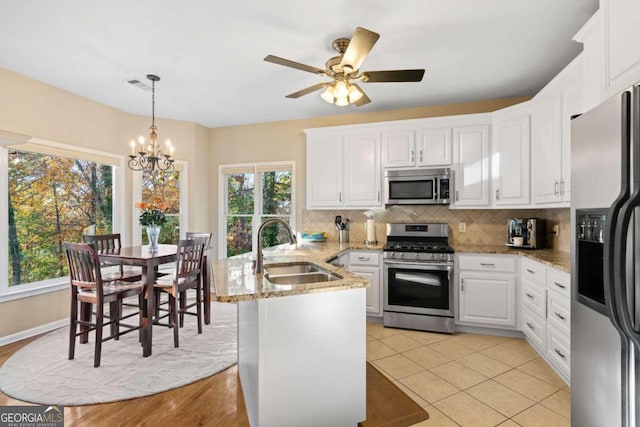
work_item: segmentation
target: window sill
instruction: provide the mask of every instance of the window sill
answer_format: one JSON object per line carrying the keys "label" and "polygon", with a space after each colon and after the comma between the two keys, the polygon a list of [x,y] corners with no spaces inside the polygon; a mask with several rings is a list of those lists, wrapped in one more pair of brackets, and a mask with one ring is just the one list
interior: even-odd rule
{"label": "window sill", "polygon": [[0,295],[0,303],[21,299],[63,290],[69,288],[68,278],[61,278],[61,281],[57,282],[35,288],[21,290],[11,291],[3,295]]}

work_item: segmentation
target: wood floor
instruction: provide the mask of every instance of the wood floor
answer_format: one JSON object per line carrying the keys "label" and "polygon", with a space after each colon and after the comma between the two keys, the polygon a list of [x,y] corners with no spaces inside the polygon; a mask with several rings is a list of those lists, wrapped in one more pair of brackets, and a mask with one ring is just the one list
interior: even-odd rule
{"label": "wood floor", "polygon": [[[183,387],[146,397],[111,403],[70,407],[65,407],[65,427],[108,426],[209,426],[232,427],[248,427],[249,424],[236,365],[218,374]],[[25,345],[37,338],[32,338],[0,347],[0,365],[4,363],[10,356]],[[0,392],[0,405],[27,405],[28,403],[13,399]]]}

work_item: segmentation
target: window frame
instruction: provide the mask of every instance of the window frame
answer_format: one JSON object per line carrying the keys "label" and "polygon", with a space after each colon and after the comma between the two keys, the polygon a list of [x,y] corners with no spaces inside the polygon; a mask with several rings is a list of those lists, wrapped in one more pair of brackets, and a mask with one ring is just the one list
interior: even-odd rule
{"label": "window frame", "polygon": [[227,225],[226,221],[227,217],[228,186],[224,171],[226,169],[247,169],[251,168],[254,175],[254,211],[251,215],[247,214],[235,214],[232,216],[240,216],[252,218],[252,246],[253,250],[248,253],[254,253],[257,246],[257,235],[254,231],[260,227],[262,217],[268,218],[275,217],[282,217],[287,215],[263,214],[262,180],[257,177],[259,173],[264,172],[284,170],[278,167],[283,167],[290,168],[291,172],[291,212],[289,215],[289,225],[295,233],[296,227],[296,166],[295,161],[279,161],[277,162],[262,162],[230,164],[220,164],[218,170],[218,259],[227,259]]}
{"label": "window frame", "polygon": [[[187,161],[181,160],[177,160],[173,163],[180,174],[180,213],[178,214],[180,226],[180,239],[184,239],[188,228],[188,165]],[[132,246],[138,246],[142,245],[142,237],[143,227],[139,222],[140,211],[134,205],[142,200],[142,171],[134,171],[132,178]]]}
{"label": "window frame", "polygon": [[[127,237],[123,227],[125,224],[123,220],[125,211],[124,198],[124,156],[92,149],[35,138],[30,138],[26,140],[11,140],[3,139],[0,143],[0,212],[2,212],[2,219],[0,223],[0,240],[8,243],[8,157],[9,149],[21,151],[42,152],[44,155],[49,148],[52,156],[62,157],[54,153],[60,150],[81,155],[69,158],[94,161],[97,156],[111,160],[109,164],[113,167],[112,210],[112,231],[120,232],[125,242]],[[0,244],[0,296],[0,302],[4,302],[53,292],[69,288],[68,276],[22,284],[13,289],[8,284],[8,244]],[[29,150],[27,146],[20,146],[24,144],[36,144],[43,150]],[[82,158],[83,153],[87,158]]]}

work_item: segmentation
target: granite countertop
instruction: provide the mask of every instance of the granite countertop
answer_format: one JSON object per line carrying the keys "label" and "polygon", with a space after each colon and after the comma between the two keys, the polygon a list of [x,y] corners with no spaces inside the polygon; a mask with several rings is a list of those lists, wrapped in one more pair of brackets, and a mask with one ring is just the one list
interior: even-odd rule
{"label": "granite countertop", "polygon": [[305,242],[294,245],[281,245],[264,250],[264,265],[275,263],[306,262],[312,262],[327,270],[342,276],[342,279],[332,281],[295,285],[276,285],[265,280],[262,274],[256,274],[253,270],[253,263],[254,255],[250,253],[225,259],[212,261],[211,269],[214,280],[215,295],[218,301],[225,302],[232,302],[332,291],[365,287],[369,287],[369,281],[361,277],[327,263],[331,259],[350,249],[375,250],[381,250],[384,244],[372,245],[366,245],[362,243],[349,243],[343,244],[327,242],[318,243]]}
{"label": "granite countertop", "polygon": [[548,249],[518,249],[509,247],[502,245],[454,245],[454,249],[456,253],[497,254],[507,254],[520,255],[542,263],[567,273],[571,272],[570,253]]}

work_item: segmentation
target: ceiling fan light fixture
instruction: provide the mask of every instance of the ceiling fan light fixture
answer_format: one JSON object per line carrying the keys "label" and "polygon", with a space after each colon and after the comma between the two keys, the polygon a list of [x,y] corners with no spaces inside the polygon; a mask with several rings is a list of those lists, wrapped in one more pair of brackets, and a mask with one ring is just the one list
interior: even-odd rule
{"label": "ceiling fan light fixture", "polygon": [[340,106],[345,106],[349,105],[349,102],[348,97],[344,97],[342,98],[336,98],[335,103],[335,105]]}
{"label": "ceiling fan light fixture", "polygon": [[362,98],[363,94],[356,86],[350,85],[348,90],[349,94],[349,103],[353,103],[357,101]]}
{"label": "ceiling fan light fixture", "polygon": [[326,89],[321,95],[321,98],[327,102],[328,103],[333,104],[334,102],[334,89],[332,85],[329,85]]}
{"label": "ceiling fan light fixture", "polygon": [[335,82],[334,96],[338,99],[347,98],[349,94],[349,85],[344,81],[340,81]]}

